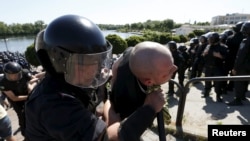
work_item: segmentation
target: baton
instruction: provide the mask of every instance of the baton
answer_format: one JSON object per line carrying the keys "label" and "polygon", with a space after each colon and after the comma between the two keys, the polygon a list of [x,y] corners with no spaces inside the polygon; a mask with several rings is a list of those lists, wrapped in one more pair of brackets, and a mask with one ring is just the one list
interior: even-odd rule
{"label": "baton", "polygon": [[162,141],[166,141],[165,129],[164,124],[163,113],[162,109],[158,114],[157,112],[157,122],[158,126],[159,140]]}

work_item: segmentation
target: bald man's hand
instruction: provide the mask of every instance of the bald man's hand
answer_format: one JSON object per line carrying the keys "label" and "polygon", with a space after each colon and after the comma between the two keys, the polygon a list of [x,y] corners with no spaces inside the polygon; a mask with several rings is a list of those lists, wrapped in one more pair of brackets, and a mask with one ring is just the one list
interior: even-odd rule
{"label": "bald man's hand", "polygon": [[150,105],[156,112],[156,113],[160,112],[164,105],[166,101],[165,95],[166,96],[163,92],[162,89],[159,89],[159,90],[152,92],[146,96],[146,98],[144,102],[144,105]]}

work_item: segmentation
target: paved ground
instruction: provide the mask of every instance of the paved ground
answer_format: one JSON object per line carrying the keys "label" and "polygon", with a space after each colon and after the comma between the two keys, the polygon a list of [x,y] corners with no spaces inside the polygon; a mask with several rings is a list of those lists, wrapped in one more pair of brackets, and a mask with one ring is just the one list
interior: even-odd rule
{"label": "paved ground", "polygon": [[[250,111],[249,113],[250,105],[250,95],[249,91],[246,95],[248,100],[242,102],[245,104],[242,106],[229,106],[225,104],[233,100],[234,94],[233,92],[229,92],[225,95],[222,95],[223,99],[222,103],[216,101],[216,95],[213,90],[207,99],[201,98],[202,94],[201,92],[204,87],[204,83],[199,83],[190,87],[190,91],[187,95],[185,107],[183,116],[182,125],[183,131],[189,133],[205,137],[209,136],[207,134],[208,125],[249,125],[250,121]],[[174,95],[176,96],[169,98],[169,105],[170,113],[172,116],[172,124],[168,127],[174,129],[176,128],[175,124],[178,105],[178,96]]]}
{"label": "paved ground", "polygon": [[13,132],[17,140],[18,141],[23,141],[24,140],[23,136],[22,136],[20,131],[19,128],[18,119],[16,114],[14,110],[13,109],[12,107],[11,109],[7,109],[9,110],[7,111],[12,123]]}
{"label": "paved ground", "polygon": [[[205,99],[201,98],[204,85],[203,83],[198,83],[190,87],[190,91],[187,95],[182,124],[182,130],[187,133],[198,135],[207,138],[207,125],[211,124],[216,125],[226,125],[230,124],[245,125],[250,125],[250,111],[249,113],[250,105],[250,92],[247,93],[247,100],[245,101],[243,106],[237,106],[233,107],[227,106],[227,102],[231,101],[233,99],[234,93],[230,91],[227,95],[223,95],[223,102],[221,103],[215,102],[215,94],[212,90],[210,97]],[[176,128],[175,124],[176,122],[176,118],[178,106],[179,96],[175,95],[168,99],[169,103],[169,110],[172,117],[172,123],[165,127],[175,130]],[[8,113],[12,121],[13,130],[16,134],[18,141],[22,141],[23,138],[18,130],[18,123],[16,115],[13,109],[8,109]],[[147,141],[159,141],[157,134],[152,131],[148,130],[144,133],[143,138]],[[167,139],[169,141],[179,141],[183,140],[174,137],[168,134]],[[166,93],[168,85],[164,84],[162,87]],[[156,119],[154,124],[157,125]]]}

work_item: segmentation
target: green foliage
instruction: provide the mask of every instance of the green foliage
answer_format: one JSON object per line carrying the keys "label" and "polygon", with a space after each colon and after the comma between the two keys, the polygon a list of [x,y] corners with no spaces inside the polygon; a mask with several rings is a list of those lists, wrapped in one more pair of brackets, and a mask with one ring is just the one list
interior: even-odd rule
{"label": "green foliage", "polygon": [[159,35],[159,41],[158,42],[162,44],[165,44],[169,42],[172,38],[170,33],[164,33],[166,32],[162,33]]}
{"label": "green foliage", "polygon": [[200,36],[206,33],[204,30],[194,30],[193,33],[197,36],[199,37]]}
{"label": "green foliage", "polygon": [[0,21],[0,36],[2,37],[15,36],[32,35],[36,34],[41,30],[45,28],[46,26],[43,21],[39,20],[40,21],[36,21],[34,24],[30,23],[18,24],[20,23],[15,23],[8,25],[3,22]]}
{"label": "green foliage", "polygon": [[196,37],[196,35],[192,32],[193,33],[189,33],[188,36],[190,39]]}
{"label": "green foliage", "polygon": [[184,43],[188,41],[188,38],[186,36],[182,35],[180,35],[179,38],[180,38],[180,42]]}
{"label": "green foliage", "polygon": [[139,43],[146,40],[145,39],[145,38],[141,36],[139,36],[133,35],[135,36],[131,36],[125,39],[125,41],[126,41],[128,46],[131,47],[129,46],[134,46]]}
{"label": "green foliage", "polygon": [[28,62],[32,65],[35,66],[39,66],[40,64],[40,63],[36,55],[36,53],[35,48],[33,43],[32,45],[28,46],[25,52],[25,57]]}
{"label": "green foliage", "polygon": [[143,35],[143,38],[144,36],[145,40],[150,41],[154,41],[158,42],[159,40],[159,33],[151,31],[145,31]]}
{"label": "green foliage", "polygon": [[180,43],[180,37],[178,36],[173,36],[172,39],[174,41],[177,43]]}
{"label": "green foliage", "polygon": [[106,36],[106,38],[113,46],[113,48],[112,53],[115,54],[119,54],[123,52],[128,46],[126,41],[119,36],[115,34],[110,34]]}

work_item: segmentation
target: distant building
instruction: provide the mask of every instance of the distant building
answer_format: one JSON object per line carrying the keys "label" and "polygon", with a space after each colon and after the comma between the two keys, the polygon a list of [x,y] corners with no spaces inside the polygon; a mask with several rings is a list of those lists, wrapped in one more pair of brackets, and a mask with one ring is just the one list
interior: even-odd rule
{"label": "distant building", "polygon": [[229,29],[234,25],[239,22],[242,21],[250,21],[250,14],[246,14],[234,13],[232,14],[227,14],[224,16],[217,16],[213,17],[211,22],[210,25],[200,26],[202,25],[195,25],[185,24],[178,28],[172,30],[171,33],[175,35],[187,35],[195,30],[200,30],[209,31],[215,29],[223,29],[221,30]]}
{"label": "distant building", "polygon": [[194,28],[192,26],[188,25],[183,25],[179,28],[175,28],[177,29],[172,30],[172,34],[181,35],[186,35],[192,32],[193,32]]}
{"label": "distant building", "polygon": [[250,20],[250,14],[232,13],[234,14],[227,14],[224,16],[216,16],[212,18],[211,25],[225,25],[223,24],[230,25],[235,24],[241,21],[246,21]]}
{"label": "distant building", "polygon": [[215,29],[219,29],[223,30],[230,29],[231,27],[231,25],[225,25],[227,24],[221,25],[204,25],[206,26],[196,25],[185,24],[180,27],[172,30],[171,33],[171,34],[176,35],[188,35],[188,34],[193,32],[195,30],[202,30],[206,32],[208,32]]}

